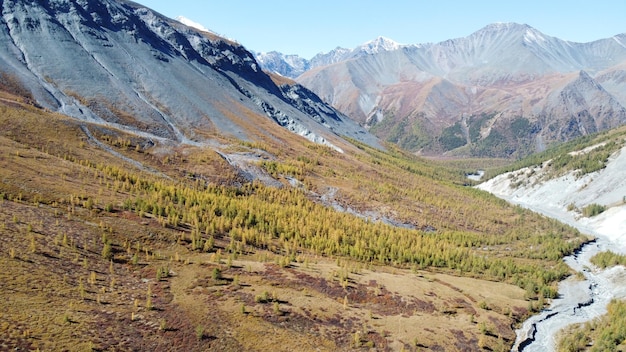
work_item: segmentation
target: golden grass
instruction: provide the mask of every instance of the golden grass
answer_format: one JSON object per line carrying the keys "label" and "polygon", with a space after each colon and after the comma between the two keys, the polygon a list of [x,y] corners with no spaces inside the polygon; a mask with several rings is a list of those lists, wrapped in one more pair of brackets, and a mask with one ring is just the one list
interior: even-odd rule
{"label": "golden grass", "polygon": [[[203,316],[220,316],[218,325],[229,321],[234,328],[231,332],[248,351],[259,351],[271,347],[277,351],[302,350],[330,350],[371,346],[378,350],[393,350],[422,348],[442,348],[448,351],[465,350],[467,344],[476,345],[483,334],[493,347],[500,343],[509,345],[515,337],[509,327],[525,313],[524,291],[511,285],[468,278],[459,278],[443,274],[417,273],[406,270],[396,270],[392,273],[383,268],[358,269],[359,263],[348,269],[344,262],[341,266],[324,259],[308,258],[307,264],[299,263],[284,269],[271,262],[262,264],[252,258],[243,258],[233,261],[231,268],[211,262],[207,254],[189,257],[193,264],[176,266],[172,284],[173,301],[190,314],[192,320],[200,322]],[[223,269],[223,281],[217,282],[210,278],[211,269],[218,266]],[[486,335],[480,331],[481,324],[491,331]],[[254,299],[265,295],[269,302],[260,302]],[[341,281],[344,274],[348,283],[343,286]],[[273,302],[278,302],[279,312],[275,310]],[[487,309],[480,307],[486,302]],[[272,336],[271,340],[263,337]]]}
{"label": "golden grass", "polygon": [[267,72],[267,73],[275,84],[279,86],[286,85],[294,85],[298,83],[293,80],[294,79],[277,74],[273,72]]}
{"label": "golden grass", "polygon": [[[448,269],[413,271],[400,263],[361,263],[342,258],[320,257],[298,247],[296,263],[271,251],[247,246],[243,253],[228,253],[229,234],[217,235],[211,254],[191,250],[187,241],[192,225],[166,226],[154,215],[125,211],[121,205],[131,197],[120,181],[95,166],[120,168],[148,180],[162,180],[190,188],[198,182],[229,186],[242,182],[233,168],[211,149],[186,146],[148,145],[141,138],[100,126],[86,125],[95,137],[117,152],[159,172],[155,174],[132,165],[90,142],[76,121],[22,104],[0,104],[0,199],[0,303],[0,349],[83,350],[171,350],[173,345],[185,351],[338,350],[417,350],[437,347],[449,350],[477,349],[480,344],[496,350],[512,345],[512,326],[527,314],[523,290],[509,284],[456,276]],[[440,230],[466,231],[477,239],[498,234],[507,235],[506,229],[519,224],[538,230],[550,228],[540,219],[447,183],[433,182],[433,175],[446,175],[430,165],[412,173],[390,160],[345,144],[345,155],[314,145],[275,127],[272,121],[261,119],[256,127],[242,121],[238,122],[259,138],[253,148],[243,143],[229,146],[230,151],[250,151],[260,147],[286,165],[302,167],[304,186],[316,200],[330,188],[338,188],[337,201],[356,210],[372,210],[419,226],[431,225]],[[488,243],[490,255],[503,257],[523,253],[526,237],[514,242]],[[107,242],[112,250],[112,261],[102,256]],[[222,269],[222,279],[212,279],[214,268]],[[214,262],[218,252],[222,253],[221,263]],[[256,300],[266,292],[270,300]],[[518,261],[542,262],[529,257]],[[274,127],[274,135],[261,134]],[[242,107],[241,114],[253,114]],[[170,275],[156,275],[169,269]]]}

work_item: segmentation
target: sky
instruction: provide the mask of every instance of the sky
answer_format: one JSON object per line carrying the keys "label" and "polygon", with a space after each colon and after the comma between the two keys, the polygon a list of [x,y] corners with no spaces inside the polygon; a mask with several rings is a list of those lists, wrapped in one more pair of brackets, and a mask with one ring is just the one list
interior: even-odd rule
{"label": "sky", "polygon": [[239,0],[134,0],[171,18],[183,16],[221,35],[241,43],[249,50],[260,52],[277,51],[287,54],[296,54],[308,59],[321,52],[325,53],[337,47],[354,48],[379,36],[383,36],[403,44],[434,43],[454,38],[465,37],[489,24],[497,22],[513,22],[527,24],[547,35],[575,42],[587,42],[610,37],[626,32],[626,1],[622,0],[408,0],[269,0],[260,1]]}

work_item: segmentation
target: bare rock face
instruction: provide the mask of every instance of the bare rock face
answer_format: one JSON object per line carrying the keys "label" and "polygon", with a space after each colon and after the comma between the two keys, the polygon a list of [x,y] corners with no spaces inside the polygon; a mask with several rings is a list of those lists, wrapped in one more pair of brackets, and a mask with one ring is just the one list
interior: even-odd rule
{"label": "bare rock face", "polygon": [[[433,44],[413,45],[389,45],[380,39],[353,50],[345,50],[329,64],[310,64],[311,68],[295,79],[347,115],[370,128],[372,132],[382,138],[414,151],[486,156],[518,156],[543,148],[549,144],[625,124],[626,88],[626,34],[588,43],[573,43],[546,35],[527,25],[512,23],[496,23],[488,26],[466,37]],[[367,51],[370,46],[377,48]]]}
{"label": "bare rock face", "polygon": [[379,146],[377,139],[355,123],[316,97],[313,93],[294,83],[279,87],[260,67],[253,55],[240,45],[210,33],[188,27],[131,1],[119,0],[65,0],[45,1],[8,0],[0,2],[2,13],[0,20],[0,71],[19,80],[41,106],[80,119],[114,125],[178,142],[201,143],[209,131],[249,141],[264,131],[252,130],[247,125],[258,125],[254,119],[269,118],[277,122],[277,128],[284,127],[313,141],[335,147],[333,140],[341,140],[343,136],[359,139],[371,145]]}
{"label": "bare rock face", "polygon": [[[616,127],[626,121],[626,109],[607,91],[585,71],[581,71],[578,77],[559,90],[552,92],[548,98],[541,115],[543,122],[546,127],[544,134],[547,139],[563,141],[576,137]],[[551,116],[562,117],[562,119],[550,119]]]}

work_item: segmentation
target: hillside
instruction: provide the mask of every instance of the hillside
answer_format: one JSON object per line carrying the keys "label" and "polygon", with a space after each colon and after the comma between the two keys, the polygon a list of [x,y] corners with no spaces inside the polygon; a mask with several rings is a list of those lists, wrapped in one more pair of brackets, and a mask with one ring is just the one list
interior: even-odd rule
{"label": "hillside", "polygon": [[[626,105],[623,73],[626,60],[626,36],[622,34],[588,43],[573,43],[549,36],[527,25],[512,23],[499,23],[489,25],[468,36],[433,44],[401,45],[380,39],[351,50],[338,50],[327,54],[329,61],[311,61],[308,68],[295,79],[348,116],[365,126],[378,137],[412,151],[430,155],[450,155],[519,158],[557,143],[620,126],[626,122]],[[279,69],[277,65],[266,65],[266,70]],[[272,63],[279,59],[275,54]]]}
{"label": "hillside", "polygon": [[[177,145],[44,111],[28,104],[29,99],[4,92],[0,101],[1,132],[0,186],[2,222],[0,248],[3,271],[1,348],[156,350],[257,350],[271,346],[276,350],[343,350],[368,346],[381,350],[428,348],[463,351],[468,345],[507,349],[514,339],[512,327],[554,292],[556,280],[569,273],[559,258],[575,249],[583,240],[575,231],[447,180],[463,177],[433,164],[359,145],[342,153],[288,135],[263,143],[232,143],[219,150],[204,146]],[[387,225],[377,219],[407,224],[402,227]],[[529,243],[544,244],[528,252]]]}
{"label": "hillside", "polygon": [[258,129],[259,120],[271,119],[275,124],[315,142],[340,149],[341,139],[345,136],[379,147],[378,141],[352,121],[321,101],[309,91],[295,83],[278,85],[260,69],[252,54],[239,44],[187,26],[130,1],[101,0],[83,3],[68,1],[43,2],[9,1],[1,3],[4,15],[0,20],[0,72],[25,87],[40,106],[85,121],[90,121],[122,129],[150,134],[153,139],[165,139],[188,144],[211,144],[215,134],[250,141],[257,141],[271,132]]}

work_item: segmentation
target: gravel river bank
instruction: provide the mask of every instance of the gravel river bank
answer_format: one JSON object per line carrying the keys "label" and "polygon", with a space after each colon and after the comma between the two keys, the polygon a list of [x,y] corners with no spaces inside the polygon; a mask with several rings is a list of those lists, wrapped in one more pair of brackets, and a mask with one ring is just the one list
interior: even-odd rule
{"label": "gravel river bank", "polygon": [[[609,250],[620,253],[626,254],[626,153],[626,148],[612,156],[606,168],[600,171],[577,178],[573,173],[545,181],[543,166],[536,166],[501,175],[476,187],[482,189],[510,202],[558,220],[576,228],[582,233],[594,237],[595,240],[585,245],[576,253],[563,259],[575,271],[583,273],[584,279],[572,276],[559,284],[559,297],[551,302],[550,306],[527,320],[517,332],[517,339],[512,351],[555,351],[559,332],[568,325],[589,321],[606,313],[608,303],[613,299],[626,299],[626,269],[621,266],[601,270],[590,263],[590,259],[597,253]],[[608,208],[605,212],[592,218],[583,217],[578,210],[590,204],[601,204]]]}

